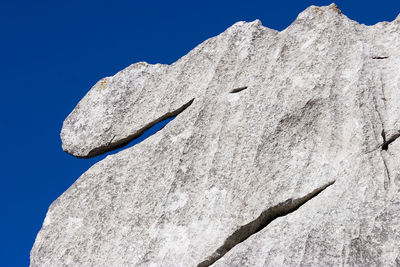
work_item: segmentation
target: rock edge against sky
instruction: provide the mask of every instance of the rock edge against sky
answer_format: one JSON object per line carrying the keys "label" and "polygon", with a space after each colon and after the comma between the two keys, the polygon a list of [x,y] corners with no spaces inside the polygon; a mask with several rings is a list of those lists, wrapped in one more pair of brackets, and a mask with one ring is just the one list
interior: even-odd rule
{"label": "rock edge against sky", "polygon": [[85,158],[95,156],[125,145],[157,122],[176,116],[166,127],[141,143],[107,157],[93,166],[51,205],[31,252],[31,266],[210,266],[298,266],[302,265],[400,266],[400,161],[400,78],[400,19],[371,26],[362,25],[344,16],[335,4],[322,7],[310,6],[288,28],[279,32],[262,26],[260,21],[238,22],[219,35],[206,40],[172,65],[135,63],[113,76],[100,80],[79,103],[65,121],[61,134],[63,149],[74,156]]}

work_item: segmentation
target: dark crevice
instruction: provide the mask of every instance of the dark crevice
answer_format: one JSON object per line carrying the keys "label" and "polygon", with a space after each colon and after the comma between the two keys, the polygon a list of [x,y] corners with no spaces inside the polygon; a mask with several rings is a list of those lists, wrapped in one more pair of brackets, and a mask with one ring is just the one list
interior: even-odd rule
{"label": "dark crevice", "polygon": [[98,147],[90,151],[90,152],[87,156],[79,157],[80,158],[89,158],[97,156],[126,146],[131,142],[138,138],[146,131],[155,125],[161,122],[169,119],[175,117],[181,113],[193,103],[194,98],[176,110],[167,113],[155,120],[149,123],[143,127],[133,134],[126,137],[118,140],[114,142],[115,136],[111,139],[109,143],[100,147]]}
{"label": "dark crevice", "polygon": [[385,59],[389,58],[389,56],[373,56],[372,59]]}
{"label": "dark crevice", "polygon": [[384,166],[388,181],[388,183],[385,180],[384,185],[385,190],[386,190],[388,186],[387,184],[389,183],[390,185],[391,178],[388,166],[387,165],[386,161],[383,155],[381,155],[382,157],[382,159]]}
{"label": "dark crevice", "polygon": [[383,128],[381,134],[383,141],[382,150],[386,150],[388,149],[388,145],[384,145],[386,142],[386,136],[385,131]]}
{"label": "dark crevice", "polygon": [[229,251],[238,244],[244,241],[252,235],[260,231],[264,228],[274,220],[280,217],[284,216],[297,210],[297,209],[316,196],[328,187],[335,183],[335,180],[329,183],[316,189],[310,193],[300,198],[294,199],[289,199],[275,206],[269,208],[261,213],[259,217],[247,224],[242,226],[226,239],[223,245],[217,249],[214,253],[205,260],[198,265],[198,267],[204,267],[209,266],[225,255]]}
{"label": "dark crevice", "polygon": [[400,132],[397,133],[391,136],[387,139],[386,134],[384,129],[383,129],[381,134],[382,136],[383,142],[381,146],[381,155],[383,162],[387,178],[387,182],[385,179],[384,185],[385,191],[388,187],[388,183],[389,185],[391,181],[391,177],[387,162],[386,163],[385,155],[382,154],[382,150],[387,151],[389,147],[389,143],[390,144],[400,137]]}
{"label": "dark crevice", "polygon": [[244,90],[248,88],[249,87],[246,86],[237,88],[231,90],[230,93],[237,93]]}
{"label": "dark crevice", "polygon": [[395,134],[390,137],[391,138],[386,139],[385,133],[383,129],[382,131],[383,143],[381,146],[382,150],[388,150],[389,144],[390,144],[396,140],[396,139],[400,137],[400,133]]}

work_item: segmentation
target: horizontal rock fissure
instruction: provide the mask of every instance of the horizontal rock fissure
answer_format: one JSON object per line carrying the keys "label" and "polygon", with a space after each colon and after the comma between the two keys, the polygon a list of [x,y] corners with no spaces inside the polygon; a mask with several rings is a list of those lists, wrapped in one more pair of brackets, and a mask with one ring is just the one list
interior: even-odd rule
{"label": "horizontal rock fissure", "polygon": [[126,146],[131,142],[138,138],[146,131],[157,124],[165,120],[175,117],[181,113],[193,103],[194,98],[188,102],[183,105],[179,108],[173,111],[167,113],[155,120],[147,124],[143,127],[131,135],[113,142],[115,135],[108,144],[94,149],[90,151],[90,152],[87,156],[79,157],[82,158],[89,158],[97,156]]}
{"label": "horizontal rock fissure", "polygon": [[383,129],[382,133],[383,143],[381,146],[382,150],[388,150],[389,144],[390,144],[400,137],[400,132],[395,134],[390,137],[391,138],[386,139],[385,131]]}
{"label": "horizontal rock fissure", "polygon": [[230,93],[237,93],[244,90],[248,88],[249,87],[246,86],[237,88],[231,90]]}
{"label": "horizontal rock fissure", "polygon": [[387,56],[376,56],[372,57],[372,59],[386,59],[390,57]]}
{"label": "horizontal rock fissure", "polygon": [[265,210],[261,213],[259,217],[245,225],[242,226],[226,239],[223,245],[217,249],[214,253],[205,260],[197,265],[200,267],[204,267],[209,266],[214,263],[225,255],[229,251],[238,244],[244,241],[252,235],[255,234],[263,229],[274,220],[280,217],[282,217],[297,210],[297,209],[316,196],[328,187],[335,183],[335,181],[332,181],[316,189],[310,193],[300,198],[294,199],[289,199]]}

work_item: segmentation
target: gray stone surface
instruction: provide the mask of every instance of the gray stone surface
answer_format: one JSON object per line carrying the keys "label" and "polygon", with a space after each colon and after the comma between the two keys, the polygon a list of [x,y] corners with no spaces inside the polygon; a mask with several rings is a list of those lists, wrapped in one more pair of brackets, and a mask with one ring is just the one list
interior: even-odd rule
{"label": "gray stone surface", "polygon": [[79,103],[64,123],[61,135],[64,150],[78,157],[91,157],[122,145],[159,120],[174,115],[178,116],[159,132],[137,145],[107,157],[90,168],[61,196],[51,205],[31,252],[31,266],[197,266],[213,264],[219,266],[400,266],[400,137],[400,40],[400,18],[371,26],[361,25],[346,16],[334,4],[324,7],[309,6],[288,28],[280,32],[266,28],[258,21],[237,23],[221,34],[204,42],[172,65],[134,64],[113,76],[99,81]]}

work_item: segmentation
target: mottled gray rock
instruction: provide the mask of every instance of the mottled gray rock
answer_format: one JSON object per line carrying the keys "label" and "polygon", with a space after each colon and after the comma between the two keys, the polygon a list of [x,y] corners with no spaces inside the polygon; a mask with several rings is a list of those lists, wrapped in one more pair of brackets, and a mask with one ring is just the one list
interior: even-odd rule
{"label": "mottled gray rock", "polygon": [[400,138],[400,35],[400,18],[370,26],[361,25],[347,18],[334,4],[326,7],[310,6],[288,28],[280,32],[266,28],[258,21],[237,23],[218,36],[206,41],[172,65],[134,64],[113,76],[99,81],[80,102],[64,123],[61,135],[64,150],[78,157],[89,157],[106,152],[124,144],[158,121],[174,115],[179,115],[163,129],[140,144],[107,157],[93,166],[51,205],[31,252],[31,266],[207,266],[213,263],[218,266],[400,266]]}

